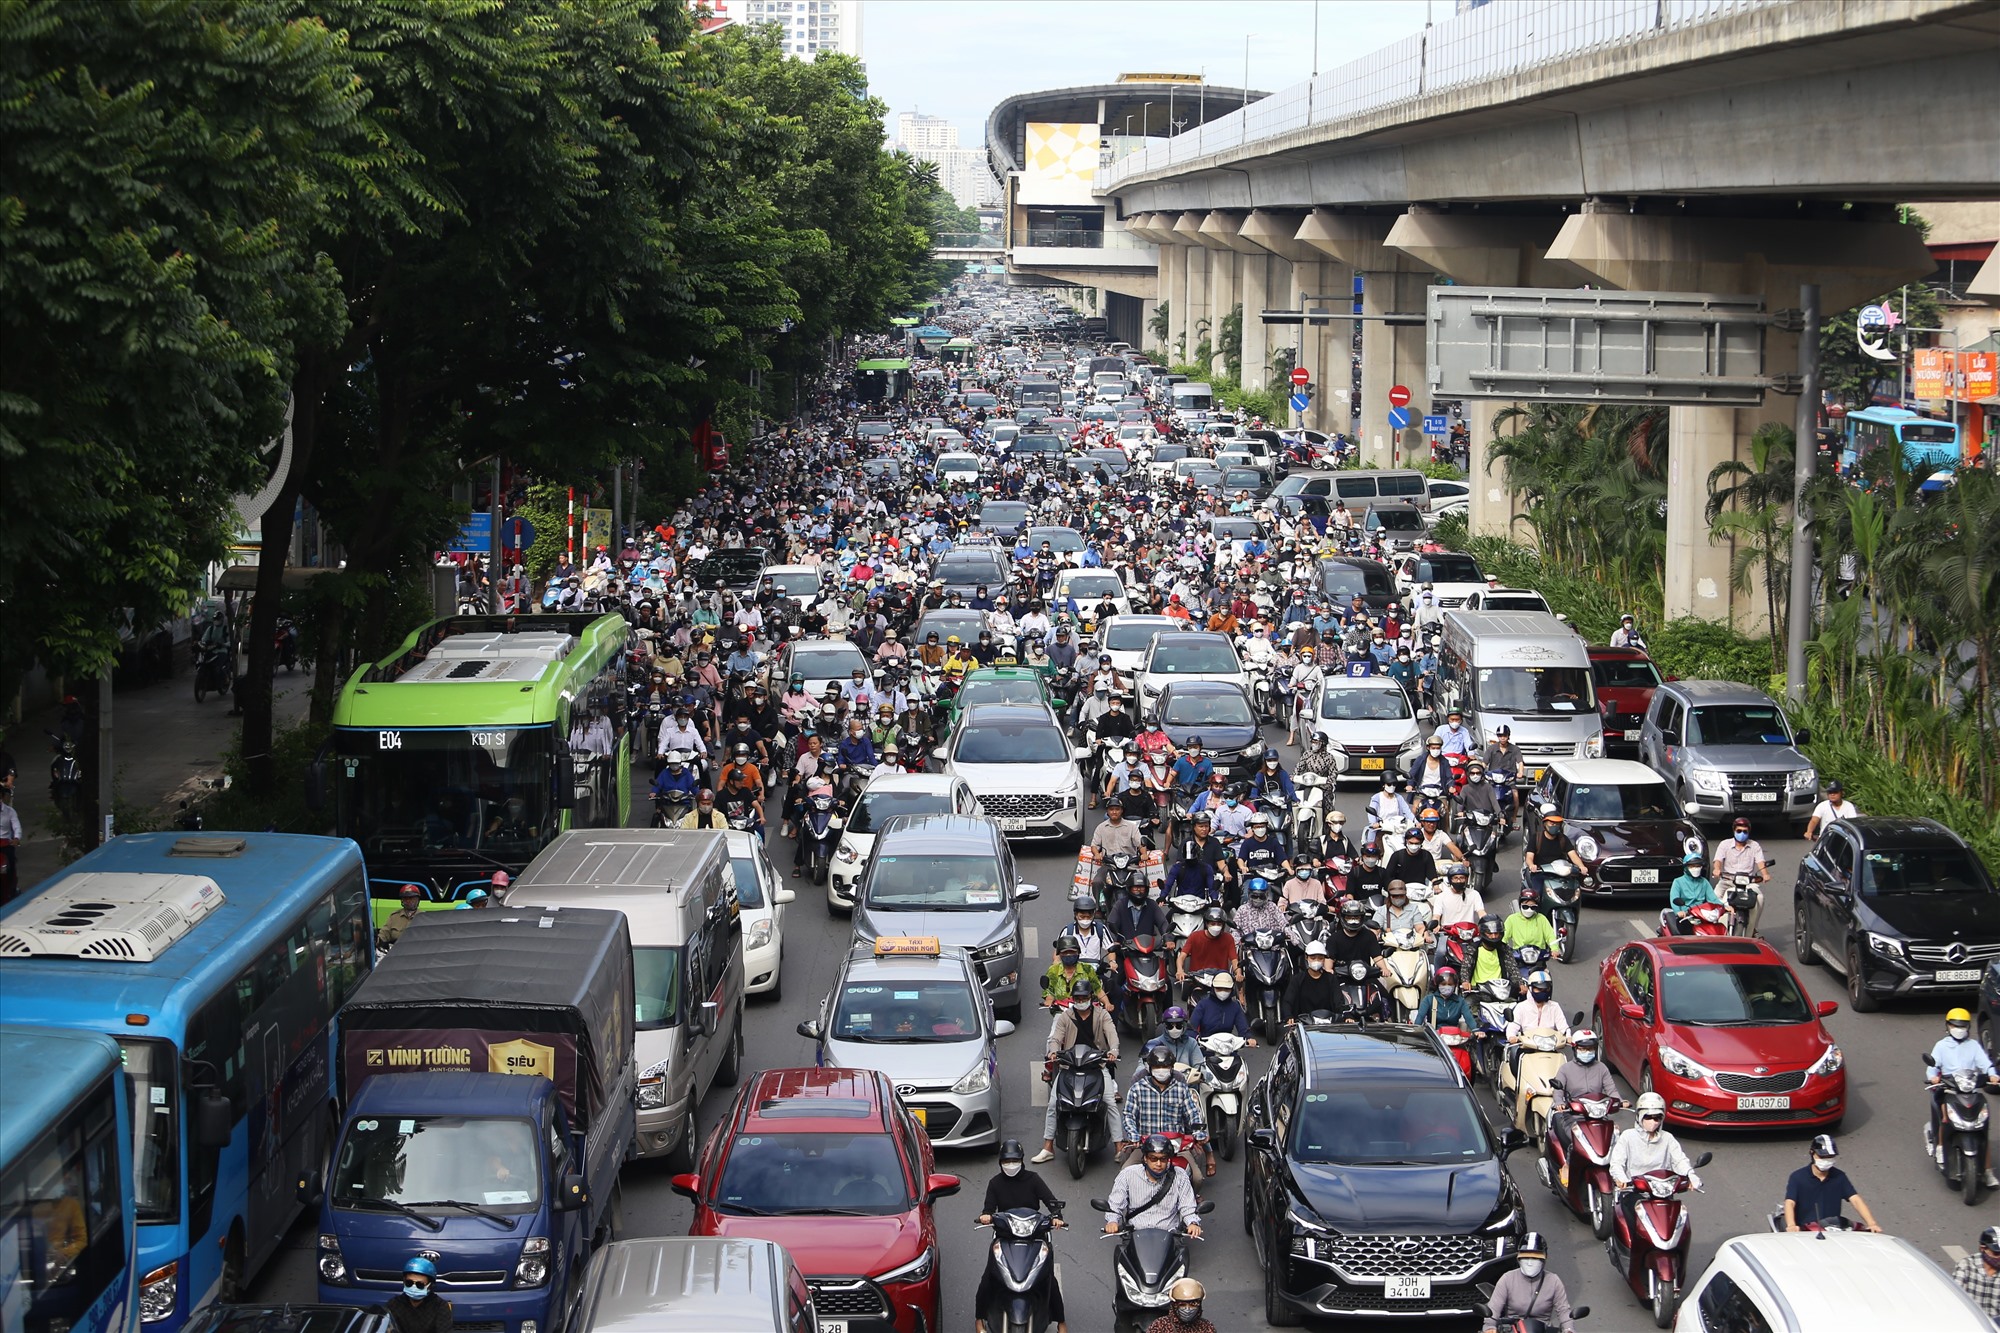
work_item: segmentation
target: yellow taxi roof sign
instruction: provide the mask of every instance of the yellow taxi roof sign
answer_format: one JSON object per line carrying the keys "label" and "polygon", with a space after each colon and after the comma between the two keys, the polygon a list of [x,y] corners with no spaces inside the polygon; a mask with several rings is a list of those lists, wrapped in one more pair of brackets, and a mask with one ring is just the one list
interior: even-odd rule
{"label": "yellow taxi roof sign", "polygon": [[942,953],[938,937],[878,937],[873,948],[876,957],[895,956],[938,956]]}

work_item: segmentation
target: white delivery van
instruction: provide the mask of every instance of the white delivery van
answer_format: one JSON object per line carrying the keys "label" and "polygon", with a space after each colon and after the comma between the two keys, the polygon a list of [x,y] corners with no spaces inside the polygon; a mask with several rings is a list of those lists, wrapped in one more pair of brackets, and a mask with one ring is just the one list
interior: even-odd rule
{"label": "white delivery van", "polygon": [[1524,775],[1536,780],[1547,763],[1556,758],[1602,758],[1602,724],[1595,697],[1592,671],[1585,642],[1565,623],[1546,613],[1446,611],[1445,612],[1438,678],[1439,715],[1454,707],[1463,708],[1466,724],[1485,745],[1501,726],[1509,726],[1514,744],[1521,751]]}

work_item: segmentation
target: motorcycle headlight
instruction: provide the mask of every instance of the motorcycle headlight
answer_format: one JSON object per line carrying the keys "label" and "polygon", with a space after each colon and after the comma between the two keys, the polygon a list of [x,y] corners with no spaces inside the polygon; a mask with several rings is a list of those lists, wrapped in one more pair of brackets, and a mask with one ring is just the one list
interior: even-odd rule
{"label": "motorcycle headlight", "polygon": [[1663,1044],[1657,1048],[1661,1065],[1669,1072],[1681,1078],[1699,1079],[1711,1077],[1712,1071],[1670,1046]]}
{"label": "motorcycle headlight", "polygon": [[902,1282],[917,1282],[927,1279],[933,1270],[935,1255],[934,1249],[926,1248],[917,1258],[906,1264],[878,1275],[873,1280],[879,1283]]}
{"label": "motorcycle headlight", "polygon": [[1721,772],[1702,768],[1694,768],[1689,771],[1689,779],[1693,786],[1700,790],[1710,792],[1720,792],[1726,789],[1726,777]]}
{"label": "motorcycle headlight", "polygon": [[1830,1044],[1822,1055],[1807,1071],[1809,1075],[1816,1076],[1828,1075],[1841,1069],[1844,1064],[1844,1057],[1838,1045]]}
{"label": "motorcycle headlight", "polygon": [[951,1092],[960,1095],[971,1095],[986,1092],[992,1085],[991,1075],[985,1062],[977,1064],[952,1086]]}
{"label": "motorcycle headlight", "polygon": [[1789,787],[1791,791],[1814,790],[1817,786],[1817,773],[1812,767],[1793,771],[1789,778]]}
{"label": "motorcycle headlight", "polygon": [[515,1279],[519,1286],[541,1286],[548,1278],[549,1243],[546,1237],[529,1237],[523,1243],[521,1256],[517,1264]]}
{"label": "motorcycle headlight", "polygon": [[766,947],[771,943],[774,931],[774,922],[767,917],[753,922],[747,938],[747,947],[754,950]]}
{"label": "motorcycle headlight", "polygon": [[1904,945],[1899,939],[1872,932],[1864,932],[1867,943],[1872,950],[1893,958],[1901,959],[1904,955]]}

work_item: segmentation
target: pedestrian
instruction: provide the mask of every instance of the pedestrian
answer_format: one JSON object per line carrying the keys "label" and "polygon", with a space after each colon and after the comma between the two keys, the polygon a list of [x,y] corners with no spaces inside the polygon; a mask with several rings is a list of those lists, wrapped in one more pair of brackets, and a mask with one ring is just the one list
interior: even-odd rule
{"label": "pedestrian", "polygon": [[0,784],[0,906],[10,902],[19,894],[18,875],[18,850],[23,834],[21,822],[12,802],[14,787],[9,774],[6,782]]}
{"label": "pedestrian", "polygon": [[1813,841],[1834,819],[1851,819],[1860,815],[1857,807],[1845,799],[1843,784],[1837,779],[1827,782],[1825,790],[1827,796],[1814,807],[1802,836],[1808,841]]}

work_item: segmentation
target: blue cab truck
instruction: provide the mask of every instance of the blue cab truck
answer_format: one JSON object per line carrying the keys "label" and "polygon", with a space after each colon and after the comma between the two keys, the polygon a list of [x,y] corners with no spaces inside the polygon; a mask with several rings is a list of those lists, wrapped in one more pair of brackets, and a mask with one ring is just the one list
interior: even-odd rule
{"label": "blue cab truck", "polygon": [[338,1063],[343,1114],[325,1178],[307,1177],[301,1191],[320,1208],[317,1272],[320,1301],[372,1307],[400,1290],[403,1265],[416,1254],[432,1259],[438,1272],[436,1291],[454,1306],[455,1324],[504,1333],[561,1333],[575,1307],[586,1264],[615,1235],[619,1169],[635,1147],[634,972],[626,918],[615,910],[502,908],[421,915],[339,1011]]}

